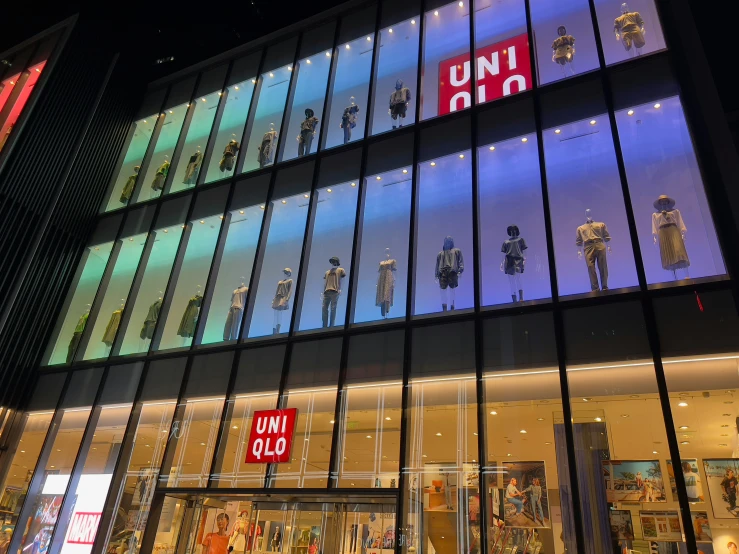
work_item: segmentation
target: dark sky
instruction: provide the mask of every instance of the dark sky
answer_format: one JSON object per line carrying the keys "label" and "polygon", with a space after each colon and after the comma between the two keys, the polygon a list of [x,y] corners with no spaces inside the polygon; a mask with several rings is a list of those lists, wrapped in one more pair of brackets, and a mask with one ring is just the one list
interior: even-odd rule
{"label": "dark sky", "polygon": [[[79,11],[116,36],[146,62],[141,75],[147,82],[193,64],[342,3],[338,0],[205,0],[198,2],[177,0],[140,2],[120,0],[85,0],[36,3],[20,0],[1,2],[0,19],[3,23],[0,35],[0,51],[4,51],[32,35]],[[726,112],[739,111],[739,95],[737,91],[737,59],[739,52],[736,39],[736,23],[739,19],[739,8],[731,0],[689,0],[700,36]],[[154,60],[175,55],[175,62],[156,66]]]}

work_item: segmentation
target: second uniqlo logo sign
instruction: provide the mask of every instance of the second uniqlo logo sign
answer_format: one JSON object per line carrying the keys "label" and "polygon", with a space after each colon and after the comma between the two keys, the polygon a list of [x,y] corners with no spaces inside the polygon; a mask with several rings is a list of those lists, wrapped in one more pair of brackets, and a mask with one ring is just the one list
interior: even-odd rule
{"label": "second uniqlo logo sign", "polygon": [[282,463],[290,461],[290,457],[295,426],[297,418],[297,409],[280,409],[274,410],[255,411],[248,443],[246,463]]}
{"label": "second uniqlo logo sign", "polygon": [[[497,43],[480,48],[476,51],[478,103],[482,103],[530,89],[532,79],[529,52],[528,37],[525,33]],[[469,107],[471,103],[471,72],[469,54],[467,53],[439,62],[439,115],[443,115]]]}

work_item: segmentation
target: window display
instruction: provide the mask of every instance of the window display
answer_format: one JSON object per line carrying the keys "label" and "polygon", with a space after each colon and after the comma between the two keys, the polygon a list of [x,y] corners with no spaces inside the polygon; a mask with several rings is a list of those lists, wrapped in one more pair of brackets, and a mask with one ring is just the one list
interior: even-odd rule
{"label": "window display", "polygon": [[296,84],[287,126],[287,132],[282,159],[284,161],[308,155],[317,151],[318,142],[317,138],[320,133],[320,119],[325,102],[326,87],[332,62],[330,49],[299,61],[297,65]]}
{"label": "window display", "polygon": [[53,365],[71,362],[77,349],[88,320],[89,313],[115,242],[111,242],[88,247],[83,254],[78,271],[79,276],[76,280],[76,285],[70,288],[66,310],[61,312],[57,324],[58,331],[53,339],[53,345],[47,361],[47,365]]}
{"label": "window display", "polygon": [[126,153],[112,189],[111,195],[104,211],[109,211],[127,205],[130,200],[139,181],[139,171],[158,118],[157,113],[136,121],[133,125],[133,135],[126,149]]}
{"label": "window display", "polygon": [[654,0],[631,0],[627,2],[620,0],[594,0],[606,64],[610,65],[662,50],[666,48],[657,10]]}
{"label": "window display", "polygon": [[404,317],[406,312],[407,265],[412,186],[411,181],[411,168],[408,167],[366,177],[365,187],[364,212],[359,261],[357,287],[355,295],[354,324],[394,318]]}
{"label": "window display", "polygon": [[310,199],[310,195],[307,193],[271,202],[269,207],[267,237],[266,247],[264,251],[260,275],[257,284],[248,333],[248,338],[270,335],[276,335],[289,332],[292,317],[293,275],[293,268],[297,272],[300,262]]}
{"label": "window display", "polygon": [[[419,15],[413,18],[380,30],[380,49],[377,65],[371,131],[372,135],[414,123],[415,119],[416,94],[414,90],[417,82],[419,37]],[[386,105],[385,98],[389,99]]]}
{"label": "window display", "polygon": [[47,62],[48,61],[44,60],[31,66],[25,71],[21,75],[15,86],[20,86],[22,87],[13,104],[6,102],[1,115],[5,115],[5,121],[0,121],[0,153],[9,139],[11,133],[28,101],[36,85]]}
{"label": "window display", "polygon": [[211,265],[221,227],[223,216],[215,215],[190,222],[185,254],[175,282],[169,283],[174,289],[166,321],[159,331],[160,337],[153,348],[158,350],[187,347],[191,344],[199,321],[200,310]]}
{"label": "window display", "polygon": [[281,132],[280,127],[282,120],[292,75],[292,65],[287,65],[262,74],[256,110],[249,138],[245,138],[246,150],[242,171],[244,172],[268,166],[274,164],[278,138]]}
{"label": "window display", "polygon": [[354,141],[363,139],[365,132],[366,113],[368,102],[370,74],[375,42],[373,34],[368,34],[336,47],[337,62],[334,76],[333,93],[328,116],[329,122],[329,128],[326,135],[325,148],[329,148]]}
{"label": "window display", "polygon": [[225,105],[216,136],[214,140],[214,149],[211,155],[204,183],[209,183],[222,178],[230,177],[234,173],[236,158],[241,147],[241,141],[250,107],[255,86],[256,78],[249,78],[239,83],[229,86],[225,93],[225,97],[221,100]]}
{"label": "window display", "polygon": [[154,242],[147,259],[142,280],[131,313],[127,328],[123,330],[124,334],[118,355],[123,355],[148,351],[153,337],[166,288],[179,245],[183,229],[181,224],[153,231],[149,240]]}
{"label": "window display", "polygon": [[[474,301],[474,276],[472,271],[474,254],[472,246],[472,171],[468,151],[419,164],[418,201],[416,247],[415,292],[414,315],[418,315],[472,308]],[[465,267],[471,271],[464,275]]]}
{"label": "window display", "polygon": [[196,185],[203,161],[204,153],[217,111],[220,98],[223,93],[216,91],[195,99],[191,107],[193,114],[190,121],[185,140],[174,175],[169,192],[173,193]]}
{"label": "window display", "polygon": [[115,259],[115,265],[112,272],[99,307],[96,320],[87,322],[94,326],[87,342],[82,358],[84,360],[90,360],[108,357],[115,339],[121,315],[127,301],[129,293],[148,236],[146,232],[129,237],[123,237],[119,242]]}
{"label": "window display", "polygon": [[224,250],[221,256],[201,344],[238,340],[247,299],[249,282],[264,214],[264,210],[258,205],[231,211],[224,232],[226,236]]}
{"label": "window display", "polygon": [[325,328],[344,325],[347,300],[345,291],[349,280],[358,191],[357,180],[324,188],[317,190],[318,197],[310,244],[310,254],[302,298],[298,330]]}
{"label": "window display", "polygon": [[608,118],[603,115],[565,125],[543,131],[546,170],[559,291],[560,296],[636,286],[637,279],[621,186]]}
{"label": "window display", "polygon": [[469,90],[469,59],[470,37],[469,6],[468,2],[454,2],[425,14],[423,49],[422,89],[418,96],[421,100],[421,119],[423,120],[446,114],[466,108],[471,105]]}
{"label": "window display", "polygon": [[550,298],[551,294],[538,152],[533,134],[479,147],[478,152],[478,179],[480,220],[480,240],[482,283],[482,305],[492,305]]}
{"label": "window display", "polygon": [[674,97],[616,112],[616,119],[647,280],[649,284],[685,279],[718,276],[726,272],[706,196],[698,164],[679,97]]}

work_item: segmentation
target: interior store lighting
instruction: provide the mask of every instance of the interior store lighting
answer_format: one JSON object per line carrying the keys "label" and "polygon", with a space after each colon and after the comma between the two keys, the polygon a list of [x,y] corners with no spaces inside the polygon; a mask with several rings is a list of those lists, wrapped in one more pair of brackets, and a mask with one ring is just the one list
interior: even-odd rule
{"label": "interior store lighting", "polygon": [[630,109],[629,111],[628,109],[627,115],[632,116],[633,116],[635,112],[633,112],[635,111]]}

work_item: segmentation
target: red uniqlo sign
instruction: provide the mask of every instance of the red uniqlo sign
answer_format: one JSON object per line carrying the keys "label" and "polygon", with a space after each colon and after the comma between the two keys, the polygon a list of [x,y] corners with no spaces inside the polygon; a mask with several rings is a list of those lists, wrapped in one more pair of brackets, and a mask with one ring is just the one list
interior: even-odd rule
{"label": "red uniqlo sign", "polygon": [[[478,97],[479,104],[530,89],[532,80],[528,41],[528,37],[525,33],[476,50]],[[470,63],[469,54],[466,53],[440,62],[439,68],[439,115],[444,115],[471,106]]]}
{"label": "red uniqlo sign", "polygon": [[245,463],[281,463],[290,461],[290,457],[297,414],[297,409],[287,409],[255,411],[252,424]]}

